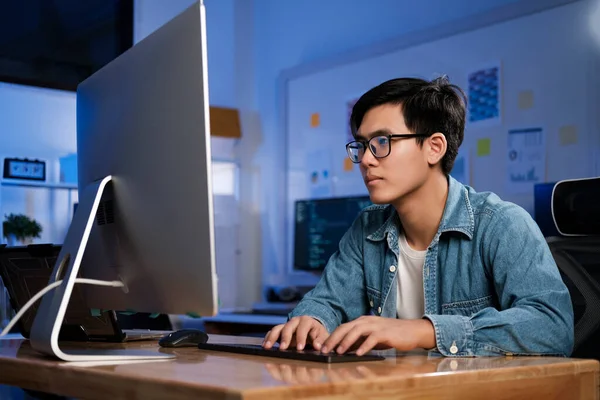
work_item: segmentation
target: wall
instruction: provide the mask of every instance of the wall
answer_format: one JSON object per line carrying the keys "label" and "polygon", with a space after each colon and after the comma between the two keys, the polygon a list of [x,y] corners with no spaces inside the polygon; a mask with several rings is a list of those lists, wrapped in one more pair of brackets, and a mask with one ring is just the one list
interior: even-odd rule
{"label": "wall", "polygon": [[262,0],[255,3],[257,103],[261,119],[264,142],[259,153],[263,172],[260,179],[264,182],[262,200],[262,232],[263,282],[270,284],[288,283],[285,236],[281,234],[286,230],[285,199],[285,150],[284,127],[279,122],[282,116],[282,87],[275,82],[289,69],[307,63],[316,64],[330,60],[383,41],[394,40],[410,32],[426,30],[445,23],[479,15],[493,9],[500,11],[518,0],[495,0],[491,1],[459,0],[450,2],[443,0],[432,0],[417,2],[406,0],[375,0],[367,2],[336,0],[321,1],[315,0],[295,1]]}
{"label": "wall", "polygon": [[[0,155],[2,159],[6,157],[35,158],[47,161],[47,180],[57,182],[59,173],[58,158],[76,151],[75,110],[75,94],[71,92],[0,83],[0,121],[2,121],[2,133],[0,137]],[[76,192],[69,201],[68,192],[63,190],[51,190],[43,188],[4,187],[0,188],[0,215],[12,213],[24,213],[36,219],[43,227],[42,236],[35,242],[57,242],[61,243],[68,227],[68,223],[72,210],[72,202],[77,200]]]}
{"label": "wall", "polygon": [[[235,31],[233,23],[234,13],[234,0],[204,0],[207,16],[208,68],[209,74],[210,104],[226,107],[235,107],[236,103],[235,66],[235,52],[231,50],[235,47]],[[134,42],[141,40],[195,2],[197,0],[134,0]]]}

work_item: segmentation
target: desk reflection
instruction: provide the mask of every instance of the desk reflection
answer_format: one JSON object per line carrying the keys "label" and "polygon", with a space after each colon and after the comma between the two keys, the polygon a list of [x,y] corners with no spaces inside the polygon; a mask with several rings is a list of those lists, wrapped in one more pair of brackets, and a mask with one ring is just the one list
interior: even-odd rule
{"label": "desk reflection", "polygon": [[562,358],[548,357],[512,357],[448,358],[437,354],[433,355],[422,352],[414,353],[399,353],[391,355],[385,354],[388,358],[384,361],[357,363],[331,364],[303,363],[280,361],[265,362],[264,367],[271,377],[278,381],[289,384],[302,384],[332,382],[347,382],[365,379],[371,379],[387,377],[415,376],[429,374],[452,373],[502,368],[531,367],[566,360]]}

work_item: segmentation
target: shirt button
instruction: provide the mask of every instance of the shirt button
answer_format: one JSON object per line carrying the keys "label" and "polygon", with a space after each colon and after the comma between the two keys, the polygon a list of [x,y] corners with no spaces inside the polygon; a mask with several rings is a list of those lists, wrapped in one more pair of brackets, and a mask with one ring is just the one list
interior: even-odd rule
{"label": "shirt button", "polygon": [[394,271],[395,273],[396,268],[397,267],[393,265],[389,267],[389,271],[393,273]]}
{"label": "shirt button", "polygon": [[449,350],[451,354],[456,354],[458,352],[458,348],[455,343],[454,341],[453,343]]}
{"label": "shirt button", "polygon": [[372,308],[374,305],[373,299],[372,301],[371,299],[369,303]]}
{"label": "shirt button", "polygon": [[378,312],[380,315],[382,311],[381,307],[378,307]]}

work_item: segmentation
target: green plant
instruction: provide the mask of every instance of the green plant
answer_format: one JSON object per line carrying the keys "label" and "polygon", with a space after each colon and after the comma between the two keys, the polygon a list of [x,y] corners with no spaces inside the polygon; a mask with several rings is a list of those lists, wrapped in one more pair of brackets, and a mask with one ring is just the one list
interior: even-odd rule
{"label": "green plant", "polygon": [[14,235],[17,240],[23,241],[28,238],[39,238],[42,231],[41,225],[36,221],[22,214],[14,214],[5,215],[5,219],[3,222],[3,236],[8,238],[10,235]]}

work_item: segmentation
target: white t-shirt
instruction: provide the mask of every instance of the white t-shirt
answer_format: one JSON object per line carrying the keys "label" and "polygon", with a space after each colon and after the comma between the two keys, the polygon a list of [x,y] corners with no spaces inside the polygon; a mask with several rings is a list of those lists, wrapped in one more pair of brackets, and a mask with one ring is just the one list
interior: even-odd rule
{"label": "white t-shirt", "polygon": [[411,248],[408,244],[405,236],[402,232],[399,237],[399,252],[397,274],[397,317],[401,319],[421,319],[424,313],[423,269],[426,255],[426,250],[418,251]]}

